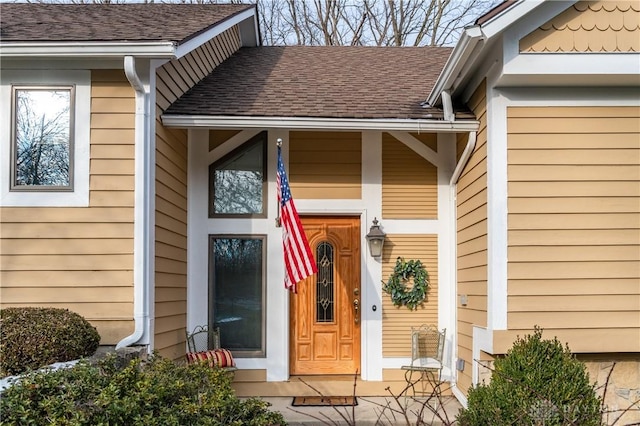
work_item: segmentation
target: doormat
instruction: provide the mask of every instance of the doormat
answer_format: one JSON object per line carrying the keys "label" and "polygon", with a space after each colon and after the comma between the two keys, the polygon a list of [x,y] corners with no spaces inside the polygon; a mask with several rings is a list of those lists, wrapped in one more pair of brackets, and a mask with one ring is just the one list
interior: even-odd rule
{"label": "doormat", "polygon": [[298,396],[293,398],[292,405],[297,407],[302,406],[353,406],[358,405],[357,398],[350,396],[333,396],[329,397],[317,396]]}

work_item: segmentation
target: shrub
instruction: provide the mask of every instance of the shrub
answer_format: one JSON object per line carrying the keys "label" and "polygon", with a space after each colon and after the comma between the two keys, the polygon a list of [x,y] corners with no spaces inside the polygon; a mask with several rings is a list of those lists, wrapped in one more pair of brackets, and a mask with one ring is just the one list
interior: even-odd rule
{"label": "shrub", "polygon": [[97,331],[91,324],[78,314],[65,309],[19,307],[21,308],[8,308],[0,310],[0,375],[12,375],[21,373],[29,369],[34,369],[54,363],[68,361],[91,355],[95,352],[99,345],[100,337]]}
{"label": "shrub", "polygon": [[286,424],[281,413],[268,411],[269,403],[256,399],[240,400],[234,394],[230,384],[230,376],[224,370],[209,367],[205,364],[179,365],[155,355],[146,364],[134,359],[124,367],[119,367],[116,357],[109,356],[93,366],[84,360],[72,367],[49,372],[32,372],[5,391],[0,399],[0,412],[4,413],[0,424],[42,424],[45,418],[47,424],[82,425],[186,425],[275,425]]}
{"label": "shrub", "polygon": [[470,390],[468,396],[468,408],[460,411],[458,419],[461,426],[478,425],[511,425],[515,424],[548,425],[601,425],[601,400],[596,396],[595,385],[591,385],[585,365],[573,357],[567,345],[564,348],[558,340],[542,340],[542,331],[536,327],[534,334],[517,339],[505,357],[496,359],[490,385],[480,385]]}

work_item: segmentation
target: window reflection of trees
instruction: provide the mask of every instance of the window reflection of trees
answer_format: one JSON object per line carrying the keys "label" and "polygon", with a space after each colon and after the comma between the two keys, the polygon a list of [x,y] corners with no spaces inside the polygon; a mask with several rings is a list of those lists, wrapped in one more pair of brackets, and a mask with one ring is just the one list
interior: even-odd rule
{"label": "window reflection of trees", "polygon": [[212,214],[263,214],[263,187],[265,179],[265,149],[266,145],[263,133],[257,137],[259,138],[249,142],[236,151],[212,165],[210,169],[210,183],[213,196]]}
{"label": "window reflection of trees", "polygon": [[215,170],[215,186],[214,211],[220,214],[229,213],[242,214],[262,212],[262,186],[263,180],[261,171],[235,170]]}
{"label": "window reflection of trees", "polygon": [[15,142],[15,158],[14,185],[19,186],[70,186],[71,106],[71,90],[16,89]]}
{"label": "window reflection of trees", "polygon": [[230,349],[245,351],[262,351],[263,315],[263,240],[259,238],[213,238],[213,283],[214,287],[213,318],[214,326],[219,326],[221,330],[222,345]]}

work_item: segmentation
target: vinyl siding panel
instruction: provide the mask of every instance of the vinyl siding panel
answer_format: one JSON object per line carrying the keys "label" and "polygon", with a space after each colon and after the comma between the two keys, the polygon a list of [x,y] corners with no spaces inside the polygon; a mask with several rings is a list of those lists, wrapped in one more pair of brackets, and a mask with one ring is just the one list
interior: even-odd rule
{"label": "vinyl siding panel", "polygon": [[607,343],[608,351],[623,352],[634,346],[640,352],[640,316],[640,195],[640,107],[608,107],[594,108],[572,107],[545,108],[539,107],[509,107],[508,112],[508,289],[508,327],[510,331],[521,331],[538,325],[554,333],[561,333],[575,352],[598,352],[603,345],[591,339],[581,342],[582,330],[635,335],[635,344],[625,341]]}
{"label": "vinyl siding panel", "polygon": [[[184,130],[163,129],[156,133],[156,203],[155,226],[156,237],[155,250],[155,314],[156,326],[159,322],[163,326],[155,328],[154,347],[164,356],[175,359],[184,355],[185,348],[186,304],[187,254],[187,134]],[[159,120],[155,126],[160,126]]]}
{"label": "vinyl siding panel", "polygon": [[155,207],[155,321],[154,348],[167,358],[178,359],[185,355],[185,334],[187,307],[187,158],[187,130],[165,128],[158,117],[172,103],[208,74],[223,61],[240,48],[241,44],[238,27],[234,26],[181,58],[169,62],[157,70],[156,111],[156,175],[155,188],[156,192]]}
{"label": "vinyl siding panel", "polygon": [[437,168],[410,148],[387,133],[382,133],[382,211],[383,219],[437,219]]}
{"label": "vinyl siding panel", "polygon": [[[483,81],[472,96],[468,105],[480,122],[475,148],[459,179],[456,189],[457,194],[456,217],[457,239],[457,278],[458,296],[467,295],[467,306],[458,305],[457,326],[458,358],[465,360],[466,366],[464,370],[458,373],[458,386],[465,394],[472,383],[473,360],[472,356],[473,344],[472,334],[473,326],[486,327],[487,321],[487,149],[486,82]],[[469,137],[465,134],[457,137],[457,151],[460,156]]]}
{"label": "vinyl siding panel", "polygon": [[438,268],[437,235],[402,235],[396,234],[387,236],[384,246],[384,251],[382,259],[382,275],[385,282],[393,271],[397,257],[401,256],[408,260],[414,259],[419,260],[424,264],[429,276],[430,283],[426,302],[416,310],[412,311],[405,307],[397,307],[392,303],[388,294],[383,293],[382,303],[383,315],[383,357],[409,357],[411,352],[410,332],[412,326],[419,326],[423,324],[438,324]]}
{"label": "vinyl siding panel", "polygon": [[215,130],[213,129],[209,131],[209,151],[213,150],[227,141],[232,137],[241,132],[238,130]]}
{"label": "vinyl siding panel", "polygon": [[134,93],[121,70],[93,70],[92,75],[91,105],[90,180],[89,208],[0,208],[0,219],[2,230],[0,241],[0,299],[2,307],[19,306],[49,306],[69,309],[82,315],[99,329],[102,344],[113,345],[133,331],[133,268],[134,132]]}
{"label": "vinyl siding panel", "polygon": [[240,48],[241,44],[238,27],[234,26],[181,58],[172,60],[158,69],[156,77],[157,85],[157,105],[160,112],[164,111],[167,107],[212,71],[223,61]]}
{"label": "vinyl siding panel", "polygon": [[303,199],[361,199],[361,171],[362,167],[361,140],[361,134],[354,132],[314,132],[293,131],[289,132],[289,180],[293,197]]}
{"label": "vinyl siding panel", "polygon": [[617,1],[613,0],[587,1],[583,0],[575,4],[525,37],[520,40],[520,52],[531,53],[547,52],[552,53],[578,52],[585,53],[596,52],[640,52],[640,4],[636,1]]}

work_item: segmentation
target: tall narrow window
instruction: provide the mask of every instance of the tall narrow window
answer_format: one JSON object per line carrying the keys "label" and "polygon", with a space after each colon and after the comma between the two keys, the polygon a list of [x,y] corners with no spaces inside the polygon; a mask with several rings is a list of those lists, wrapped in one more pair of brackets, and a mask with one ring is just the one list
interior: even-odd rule
{"label": "tall narrow window", "polygon": [[13,86],[13,119],[11,190],[73,190],[73,147],[74,87],[27,87]]}
{"label": "tall narrow window", "polygon": [[334,322],[334,265],[333,246],[327,242],[321,242],[316,249],[316,257],[318,265],[318,269],[316,287],[316,322]]}
{"label": "tall narrow window", "polygon": [[265,241],[264,237],[210,236],[210,304],[209,327],[220,327],[222,347],[230,349],[238,356],[253,357],[265,357]]}
{"label": "tall narrow window", "polygon": [[266,132],[263,132],[211,165],[209,172],[210,187],[209,208],[209,217],[241,217],[266,216],[266,204],[265,200],[266,190]]}

